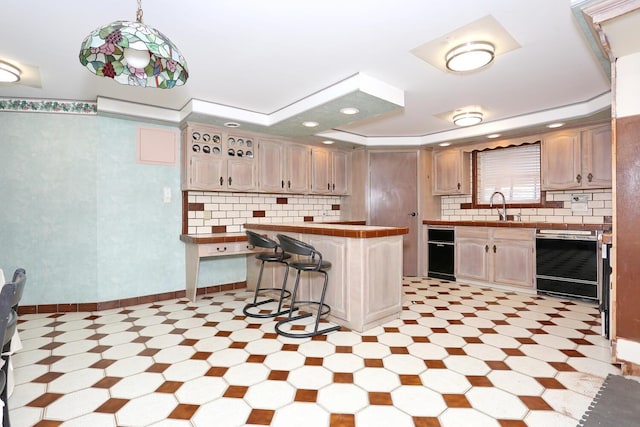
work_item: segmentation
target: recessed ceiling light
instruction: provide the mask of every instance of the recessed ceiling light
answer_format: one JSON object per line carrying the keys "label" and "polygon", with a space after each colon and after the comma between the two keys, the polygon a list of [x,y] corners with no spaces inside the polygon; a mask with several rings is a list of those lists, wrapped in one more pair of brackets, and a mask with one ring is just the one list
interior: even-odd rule
{"label": "recessed ceiling light", "polygon": [[469,112],[465,112],[453,115],[453,123],[458,126],[469,126],[477,124],[483,121],[483,113],[475,111],[471,111]]}
{"label": "recessed ceiling light", "polygon": [[326,141],[322,141],[323,144],[328,145],[334,144],[334,141],[330,140],[324,140]]}
{"label": "recessed ceiling light", "polygon": [[320,124],[318,122],[312,121],[306,121],[301,124],[306,127],[316,127]]}
{"label": "recessed ceiling light", "polygon": [[549,128],[556,128],[564,126],[565,123],[559,122],[555,123],[552,123],[546,126]]}
{"label": "recessed ceiling light", "polygon": [[444,147],[450,146],[452,144],[448,142],[442,142],[444,143],[440,143],[439,146]]}
{"label": "recessed ceiling light", "polygon": [[360,110],[354,107],[347,107],[340,109],[340,113],[347,115],[353,115],[359,113]]}
{"label": "recessed ceiling light", "polygon": [[487,138],[492,139],[493,139],[497,138],[501,136],[501,134],[497,133],[493,134],[487,135]]}
{"label": "recessed ceiling light", "polygon": [[3,61],[0,61],[0,83],[11,83],[16,82],[20,80],[21,70]]}
{"label": "recessed ceiling light", "polygon": [[240,124],[236,122],[228,122],[224,123],[224,126],[230,128],[235,128],[240,127]]}
{"label": "recessed ceiling light", "polygon": [[481,68],[488,64],[493,60],[495,52],[495,48],[491,43],[479,41],[474,41],[456,47],[449,51],[445,56],[446,66],[449,70],[459,72],[470,71]]}

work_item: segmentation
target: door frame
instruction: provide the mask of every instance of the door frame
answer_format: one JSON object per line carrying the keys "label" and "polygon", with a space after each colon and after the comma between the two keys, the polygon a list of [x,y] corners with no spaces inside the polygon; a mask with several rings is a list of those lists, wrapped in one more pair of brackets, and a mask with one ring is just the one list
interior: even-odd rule
{"label": "door frame", "polygon": [[415,184],[417,205],[417,225],[416,229],[417,237],[417,256],[416,277],[421,277],[425,275],[425,261],[422,256],[426,255],[425,251],[423,233],[423,215],[424,205],[423,207],[424,184],[421,178],[425,176],[425,162],[427,153],[423,149],[417,148],[404,148],[400,149],[394,148],[387,149],[382,148],[378,149],[367,149],[367,164],[366,171],[367,175],[366,182],[366,208],[367,224],[371,224],[371,184],[370,180],[371,162],[371,154],[384,153],[390,154],[399,153],[416,153],[416,168],[417,172],[416,177],[417,182]]}

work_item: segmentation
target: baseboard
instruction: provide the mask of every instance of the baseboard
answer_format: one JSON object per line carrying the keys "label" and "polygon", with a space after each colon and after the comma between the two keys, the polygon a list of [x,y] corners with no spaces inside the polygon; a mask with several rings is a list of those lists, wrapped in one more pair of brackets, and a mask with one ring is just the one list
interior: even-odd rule
{"label": "baseboard", "polygon": [[[51,304],[29,305],[22,305],[18,307],[18,314],[64,313],[75,312],[90,312],[107,310],[174,299],[186,298],[186,290],[179,290],[157,294],[134,297],[124,299],[100,302],[88,303],[71,303]],[[246,281],[198,288],[197,295],[211,294],[221,292],[225,292],[230,290],[246,288],[247,286]]]}

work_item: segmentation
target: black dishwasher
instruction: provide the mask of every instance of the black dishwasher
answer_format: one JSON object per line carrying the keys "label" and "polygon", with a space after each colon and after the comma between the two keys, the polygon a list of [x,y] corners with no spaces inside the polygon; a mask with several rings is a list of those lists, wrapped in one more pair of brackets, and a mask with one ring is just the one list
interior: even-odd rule
{"label": "black dishwasher", "polygon": [[454,270],[454,228],[428,228],[428,277],[437,278],[446,280],[455,281]]}

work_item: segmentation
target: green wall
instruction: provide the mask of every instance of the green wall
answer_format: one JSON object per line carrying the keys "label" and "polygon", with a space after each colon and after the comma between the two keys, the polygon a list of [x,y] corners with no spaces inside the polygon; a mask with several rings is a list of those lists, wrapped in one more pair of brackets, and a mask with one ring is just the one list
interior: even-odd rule
{"label": "green wall", "polygon": [[[136,132],[139,125],[158,126],[127,120],[90,115],[2,112],[0,116],[0,266],[9,278],[16,267],[24,267],[27,271],[27,285],[21,305],[64,303],[99,302],[184,289],[184,244],[178,240],[181,228],[180,167],[176,166],[143,165],[136,163]],[[204,262],[200,272],[200,286],[243,281],[246,277],[245,257],[225,257]],[[163,203],[163,187],[171,188],[172,202]]]}

